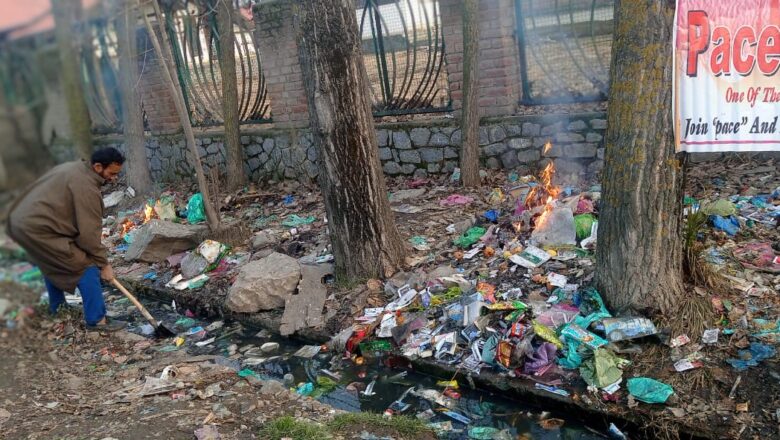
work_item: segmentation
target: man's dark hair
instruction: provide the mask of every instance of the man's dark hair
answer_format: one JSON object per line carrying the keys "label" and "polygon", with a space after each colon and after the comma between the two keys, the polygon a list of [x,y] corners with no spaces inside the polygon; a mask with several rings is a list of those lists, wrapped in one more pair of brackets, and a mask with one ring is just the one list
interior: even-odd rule
{"label": "man's dark hair", "polygon": [[120,165],[124,164],[125,158],[116,148],[111,147],[107,147],[95,151],[91,156],[91,161],[92,165],[100,163],[103,167],[107,167],[110,165],[115,163]]}

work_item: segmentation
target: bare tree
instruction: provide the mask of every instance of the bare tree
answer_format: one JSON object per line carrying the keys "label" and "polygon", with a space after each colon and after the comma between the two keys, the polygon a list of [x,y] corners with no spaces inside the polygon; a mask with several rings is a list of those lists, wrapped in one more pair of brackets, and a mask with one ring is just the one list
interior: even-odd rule
{"label": "bare tree", "polygon": [[319,178],[325,203],[337,274],[348,279],[391,275],[403,261],[405,249],[389,206],[385,181],[378,156],[378,146],[369,99],[368,79],[363,61],[353,0],[296,0],[299,21],[297,38],[315,147],[319,150],[321,163]]}
{"label": "bare tree", "polygon": [[139,17],[136,0],[115,0],[114,4],[119,60],[119,79],[122,102],[122,111],[123,127],[127,160],[125,173],[128,185],[132,186],[139,194],[145,194],[151,189],[152,183],[146,152],[144,136],[143,113],[137,87],[139,83],[139,76],[136,31]]}
{"label": "bare tree", "polygon": [[143,19],[151,41],[164,72],[164,78],[173,94],[174,104],[183,129],[192,167],[194,168],[199,189],[203,197],[206,216],[211,231],[215,232],[220,230],[220,221],[219,214],[214,207],[210,194],[208,183],[205,176],[199,154],[195,142],[194,134],[185,102],[182,88],[176,73],[171,47],[163,24],[164,18],[157,0],[149,0],[145,4],[153,9],[158,27],[158,32],[155,31],[146,12],[142,10]]}
{"label": "bare tree", "polygon": [[463,54],[462,105],[462,117],[461,121],[462,141],[460,162],[462,185],[469,187],[475,187],[480,185],[479,167],[479,146],[478,142],[480,117],[478,104],[479,88],[478,63],[479,43],[479,29],[478,0],[462,0],[463,15]]}
{"label": "bare tree", "polygon": [[599,223],[596,273],[598,286],[610,306],[617,311],[630,310],[650,313],[672,312],[682,292],[682,254],[681,219],[683,166],[675,152],[671,106],[672,52],[669,48],[672,40],[674,4],[666,0],[623,0],[616,4],[616,22],[612,58],[602,198]]}
{"label": "bare tree", "polygon": [[74,25],[81,17],[81,0],[51,0],[52,10],[55,22],[55,34],[57,42],[61,67],[60,76],[67,104],[71,136],[77,155],[85,159],[90,157],[92,152],[92,143],[91,122],[88,107],[85,99],[83,82],[81,76],[81,54],[80,45],[81,39],[77,35],[74,29]]}
{"label": "bare tree", "polygon": [[229,190],[234,190],[246,184],[246,178],[243,164],[244,160],[243,146],[240,141],[239,118],[239,109],[237,85],[235,51],[234,47],[235,37],[233,30],[233,20],[234,10],[231,0],[217,0],[217,28],[219,36],[219,59],[222,83],[222,102],[225,136],[227,186]]}

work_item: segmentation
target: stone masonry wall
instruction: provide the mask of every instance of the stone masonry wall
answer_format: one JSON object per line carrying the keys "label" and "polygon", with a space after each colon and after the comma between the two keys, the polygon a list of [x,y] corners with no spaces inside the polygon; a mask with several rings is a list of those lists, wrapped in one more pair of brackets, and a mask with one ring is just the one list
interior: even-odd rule
{"label": "stone masonry wall", "polygon": [[[551,160],[555,162],[560,181],[574,181],[586,173],[591,174],[598,172],[603,165],[603,137],[606,126],[605,113],[587,113],[585,114],[529,116],[484,119],[481,125],[479,141],[482,167],[514,169],[523,174],[537,170]],[[462,133],[453,120],[443,120],[425,122],[382,124],[377,125],[379,155],[385,174],[391,176],[405,175],[419,177],[443,173],[451,173],[458,164]],[[315,180],[318,173],[318,154],[312,143],[311,133],[304,129],[248,129],[243,126],[241,139],[245,153],[245,170],[253,181],[290,179]],[[147,155],[153,180],[163,182],[192,179],[193,173],[187,159],[188,153],[181,135],[147,137],[146,145]],[[215,166],[224,169],[225,155],[222,134],[217,131],[198,133],[196,141],[206,171]],[[105,137],[97,141],[102,145],[122,148],[121,137]],[[546,142],[551,142],[552,146],[547,153],[543,152]]]}

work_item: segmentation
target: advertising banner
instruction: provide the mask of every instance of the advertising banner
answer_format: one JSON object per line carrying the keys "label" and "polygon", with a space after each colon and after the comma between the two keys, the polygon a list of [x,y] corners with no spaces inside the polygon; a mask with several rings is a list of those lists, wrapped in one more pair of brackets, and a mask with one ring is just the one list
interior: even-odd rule
{"label": "advertising banner", "polygon": [[697,152],[721,152],[780,151],[780,31],[780,0],[677,0],[674,39],[674,80],[673,99],[676,147],[678,151]]}

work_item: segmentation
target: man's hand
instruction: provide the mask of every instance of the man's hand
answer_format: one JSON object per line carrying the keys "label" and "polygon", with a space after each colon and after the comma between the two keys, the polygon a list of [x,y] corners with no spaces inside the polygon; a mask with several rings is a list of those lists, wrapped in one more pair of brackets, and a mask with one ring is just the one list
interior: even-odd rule
{"label": "man's hand", "polygon": [[106,281],[110,281],[114,279],[115,278],[113,269],[111,265],[107,265],[102,268],[101,267],[100,275],[101,279]]}

